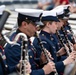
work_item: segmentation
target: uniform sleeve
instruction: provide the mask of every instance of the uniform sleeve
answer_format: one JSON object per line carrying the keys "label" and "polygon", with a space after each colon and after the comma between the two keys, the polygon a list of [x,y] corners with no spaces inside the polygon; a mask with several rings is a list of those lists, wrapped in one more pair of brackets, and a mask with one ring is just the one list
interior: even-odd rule
{"label": "uniform sleeve", "polygon": [[[37,39],[36,37],[33,42],[33,44],[35,48],[37,51],[36,50],[37,56],[38,57],[40,57],[42,51]],[[50,47],[47,43],[46,41],[41,41],[45,48],[48,50],[50,49]]]}
{"label": "uniform sleeve", "polygon": [[[56,68],[57,71],[59,74],[64,72],[65,67],[62,61],[59,61],[59,62],[55,62]],[[47,45],[44,45],[47,48],[47,50],[49,50],[49,45],[47,46]],[[54,61],[56,58],[54,58]],[[47,47],[46,46],[47,46]]]}
{"label": "uniform sleeve", "polygon": [[[19,45],[13,45],[7,44],[7,46],[5,48],[5,54],[7,59],[6,62],[7,60],[8,69],[8,73],[17,72],[17,70],[16,66],[19,62],[21,57],[21,43],[19,47]],[[43,70],[41,69],[36,69],[32,70],[32,71],[31,75],[45,75]],[[31,65],[32,65],[32,64],[31,63]]]}
{"label": "uniform sleeve", "polygon": [[58,73],[63,73],[65,68],[64,64],[61,60],[60,62],[55,63],[56,69]]}
{"label": "uniform sleeve", "polygon": [[[8,67],[8,71],[9,73],[16,72],[17,71],[16,66],[19,62],[20,58],[20,47],[19,46],[15,46],[10,49],[10,48],[7,44],[6,50],[5,48],[6,55],[8,59],[7,58]],[[36,70],[32,70],[32,71],[31,75],[45,75],[43,70],[42,69],[38,69]]]}
{"label": "uniform sleeve", "polygon": [[[42,42],[45,48],[49,51],[51,51],[52,56],[53,56],[54,60],[56,60],[56,56],[54,56],[56,54],[52,53],[56,50],[52,50],[54,49],[50,47],[53,46],[46,41],[44,39]],[[57,72],[60,73],[62,72],[63,73],[65,67],[62,61],[56,62],[58,61],[54,61],[56,65]]]}
{"label": "uniform sleeve", "polygon": [[31,74],[32,75],[45,75],[43,69],[39,69],[37,70],[33,70]]}
{"label": "uniform sleeve", "polygon": [[6,60],[8,67],[8,72],[10,73],[18,71],[16,69],[16,65],[19,63],[21,54],[20,55],[21,51],[21,47],[17,45],[10,45],[8,43],[5,49]]}

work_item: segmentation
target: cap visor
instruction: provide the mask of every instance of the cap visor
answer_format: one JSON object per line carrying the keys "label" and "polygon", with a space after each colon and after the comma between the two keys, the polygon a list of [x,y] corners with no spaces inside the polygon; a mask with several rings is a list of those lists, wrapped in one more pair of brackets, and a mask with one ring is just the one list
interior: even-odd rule
{"label": "cap visor", "polygon": [[60,22],[56,16],[45,16],[47,17],[42,17],[42,21],[53,21]]}
{"label": "cap visor", "polygon": [[40,21],[34,23],[37,25],[43,26],[44,24]]}
{"label": "cap visor", "polygon": [[54,21],[59,22],[60,22],[57,17],[56,19],[55,17]]}

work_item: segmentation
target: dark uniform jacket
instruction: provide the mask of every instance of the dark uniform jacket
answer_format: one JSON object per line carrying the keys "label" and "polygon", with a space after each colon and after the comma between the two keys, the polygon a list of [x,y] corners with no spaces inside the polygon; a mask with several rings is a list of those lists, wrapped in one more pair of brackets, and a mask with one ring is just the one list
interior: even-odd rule
{"label": "dark uniform jacket", "polygon": [[2,46],[0,46],[0,75],[7,75],[7,68],[5,67],[6,63],[6,59],[5,54],[3,50]]}
{"label": "dark uniform jacket", "polygon": [[[63,72],[65,67],[62,61],[58,62],[57,63],[57,58],[56,53],[56,51],[57,53],[56,48],[51,40],[50,34],[44,31],[41,31],[39,36],[40,36],[41,41],[46,49],[49,51],[54,59],[55,64],[56,66],[56,70],[57,68],[58,73],[62,73]],[[41,50],[38,48],[40,48],[38,42],[36,37],[33,43],[35,47],[38,51],[37,51],[40,56]]]}
{"label": "dark uniform jacket", "polygon": [[73,42],[73,36],[70,30],[71,30],[71,27],[68,25],[66,25],[64,29],[66,30],[68,38],[69,39],[72,44]]}
{"label": "dark uniform jacket", "polygon": [[[56,34],[51,34],[50,37],[51,35],[51,40],[55,47],[56,51],[59,51],[62,47],[62,46]],[[66,56],[65,55],[57,57],[58,62],[59,61],[64,61],[62,60],[66,59]]]}
{"label": "dark uniform jacket", "polygon": [[[7,44],[5,48],[5,54],[7,59],[8,71],[9,73],[16,72],[17,72],[17,70],[16,66],[19,62],[21,58],[21,44],[22,46],[21,41],[22,40],[20,37],[17,43],[20,45],[13,45]],[[28,41],[28,46],[29,44],[28,48],[29,56],[29,61],[31,65],[32,71],[31,75],[44,75],[44,71],[42,69],[38,69],[38,65],[35,61],[35,58],[33,50],[31,50],[31,46]],[[20,34],[20,32],[18,29],[17,32],[13,33],[10,38],[11,41],[13,41],[15,37],[19,32]]]}

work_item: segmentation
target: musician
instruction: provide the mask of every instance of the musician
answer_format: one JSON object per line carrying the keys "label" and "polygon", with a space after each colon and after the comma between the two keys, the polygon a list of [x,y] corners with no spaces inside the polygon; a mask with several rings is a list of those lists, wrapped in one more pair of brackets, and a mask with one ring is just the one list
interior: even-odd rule
{"label": "musician", "polygon": [[[18,16],[17,20],[18,24],[18,28],[16,32],[11,35],[10,40],[13,41],[18,33],[22,32],[23,33],[27,35],[28,39],[35,34],[36,30],[36,26],[37,24],[40,25],[44,25],[40,22],[37,21],[40,21],[41,15],[43,11],[42,10],[30,9],[16,9],[17,13],[18,11]],[[5,52],[7,60],[6,58],[7,62],[8,68],[8,72],[10,73],[17,72],[19,72],[19,67],[20,63],[18,62],[20,62],[21,54],[21,44],[22,46],[21,41],[22,40],[20,37],[17,43],[20,45],[15,45],[7,44],[5,48]],[[30,41],[28,41],[28,47],[29,57],[29,61],[31,65],[31,69],[28,65],[29,73],[31,73],[31,75],[45,75],[51,73],[53,70],[55,72],[56,71],[55,66],[56,65],[52,62],[47,63],[44,67],[39,69],[39,65],[40,64],[36,63],[36,59],[39,63],[38,59],[39,60],[40,60],[40,56],[36,58],[36,54],[35,49],[34,51],[31,45],[30,46]]]}
{"label": "musician", "polygon": [[67,7],[68,6],[64,6],[67,8],[65,9],[60,8],[62,7],[56,8],[59,10],[55,11],[58,13],[58,18],[63,22],[63,26],[65,30],[67,33],[68,38],[71,42],[71,43],[75,44],[75,42],[73,38],[74,38],[72,29],[71,28],[71,27],[68,22],[69,17],[70,13],[69,15],[70,11],[69,10],[72,6],[71,5]]}
{"label": "musician", "polygon": [[[56,16],[56,13],[55,15],[53,11],[44,11],[42,17],[42,21],[44,24],[45,25],[40,28],[42,28],[39,36],[40,36],[41,42],[44,46],[51,54],[54,59],[55,64],[57,71],[60,75],[62,75],[62,74],[64,70],[65,66],[73,62],[74,62],[74,60],[76,56],[76,54],[75,56],[76,52],[75,51],[75,55],[73,51],[68,58],[63,61],[58,61],[60,62],[57,61],[56,50],[54,45],[52,41],[51,42],[50,34],[56,33],[57,27],[57,22],[59,22],[59,21]],[[36,38],[35,37],[34,44],[35,47],[38,51],[40,47],[39,46]],[[73,58],[71,57],[73,54]],[[40,53],[40,51],[37,52]]]}
{"label": "musician", "polygon": [[[72,30],[71,29],[71,28],[68,24],[69,30],[71,30],[72,37],[71,37],[73,45],[74,44],[73,48],[74,46],[74,50],[76,50],[76,45],[75,40],[73,35],[74,35]],[[72,6],[69,6],[67,10],[69,11],[67,12],[76,13],[76,7],[71,5]]]}
{"label": "musician", "polygon": [[[66,55],[67,55],[66,51],[64,50],[62,42],[61,42],[62,39],[63,43],[66,43],[65,38],[64,38],[64,35],[61,29],[63,27],[63,25],[65,25],[65,29],[66,31],[69,31],[68,33],[68,37],[70,41],[72,41],[71,37],[72,37],[71,32],[70,33],[69,26],[67,25],[69,23],[67,21],[68,20],[69,14],[66,14],[64,15],[64,9],[60,8],[59,9],[58,8],[57,9],[55,8],[56,10],[53,11],[56,12],[57,16],[60,22],[58,23],[58,25],[57,25],[58,27],[57,27],[57,30],[59,32],[59,34],[58,33],[56,33],[52,35],[52,37],[54,42],[53,43],[54,43],[54,46],[56,47],[56,50],[57,50],[57,54],[59,54],[59,56],[61,56],[61,57],[58,57],[58,60],[60,61],[60,60],[62,61],[63,60],[66,59]],[[59,38],[59,36],[62,38]],[[58,35],[60,35],[58,36]],[[58,9],[58,10],[57,9]],[[66,24],[66,25],[65,24]]]}

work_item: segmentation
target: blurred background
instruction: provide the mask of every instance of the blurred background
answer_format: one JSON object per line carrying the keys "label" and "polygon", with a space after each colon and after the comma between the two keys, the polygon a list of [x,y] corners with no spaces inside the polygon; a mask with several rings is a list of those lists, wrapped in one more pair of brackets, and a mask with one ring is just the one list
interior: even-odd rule
{"label": "blurred background", "polygon": [[[8,9],[12,11],[12,13],[8,19],[5,26],[4,25],[4,30],[6,30],[11,31],[9,30],[13,29],[14,25],[16,25],[17,21],[16,17],[17,19],[17,12],[14,11],[16,7],[17,8],[33,8],[37,9],[50,10],[59,5],[73,4],[71,5],[76,6],[76,0],[0,0],[0,5],[5,5],[6,7],[6,9]],[[76,34],[76,20],[69,20],[69,22],[75,34]],[[73,14],[69,17],[76,18],[76,14]]]}
{"label": "blurred background", "polygon": [[23,8],[21,7],[26,8],[35,8],[37,5],[38,1],[36,0],[0,0],[0,5],[6,5],[6,9],[7,8],[11,10],[14,10],[16,8],[21,8],[19,7]]}
{"label": "blurred background", "polygon": [[[7,6],[5,7],[11,10],[14,10],[16,8],[21,8],[19,7],[28,8],[41,8],[39,6],[41,2],[42,6],[47,6],[47,5],[52,7],[57,6],[63,4],[67,4],[72,3],[74,6],[76,2],[76,0],[4,0],[0,0],[0,5],[4,5],[3,4]],[[58,2],[60,1],[60,3]],[[64,1],[66,2],[63,2]]]}

